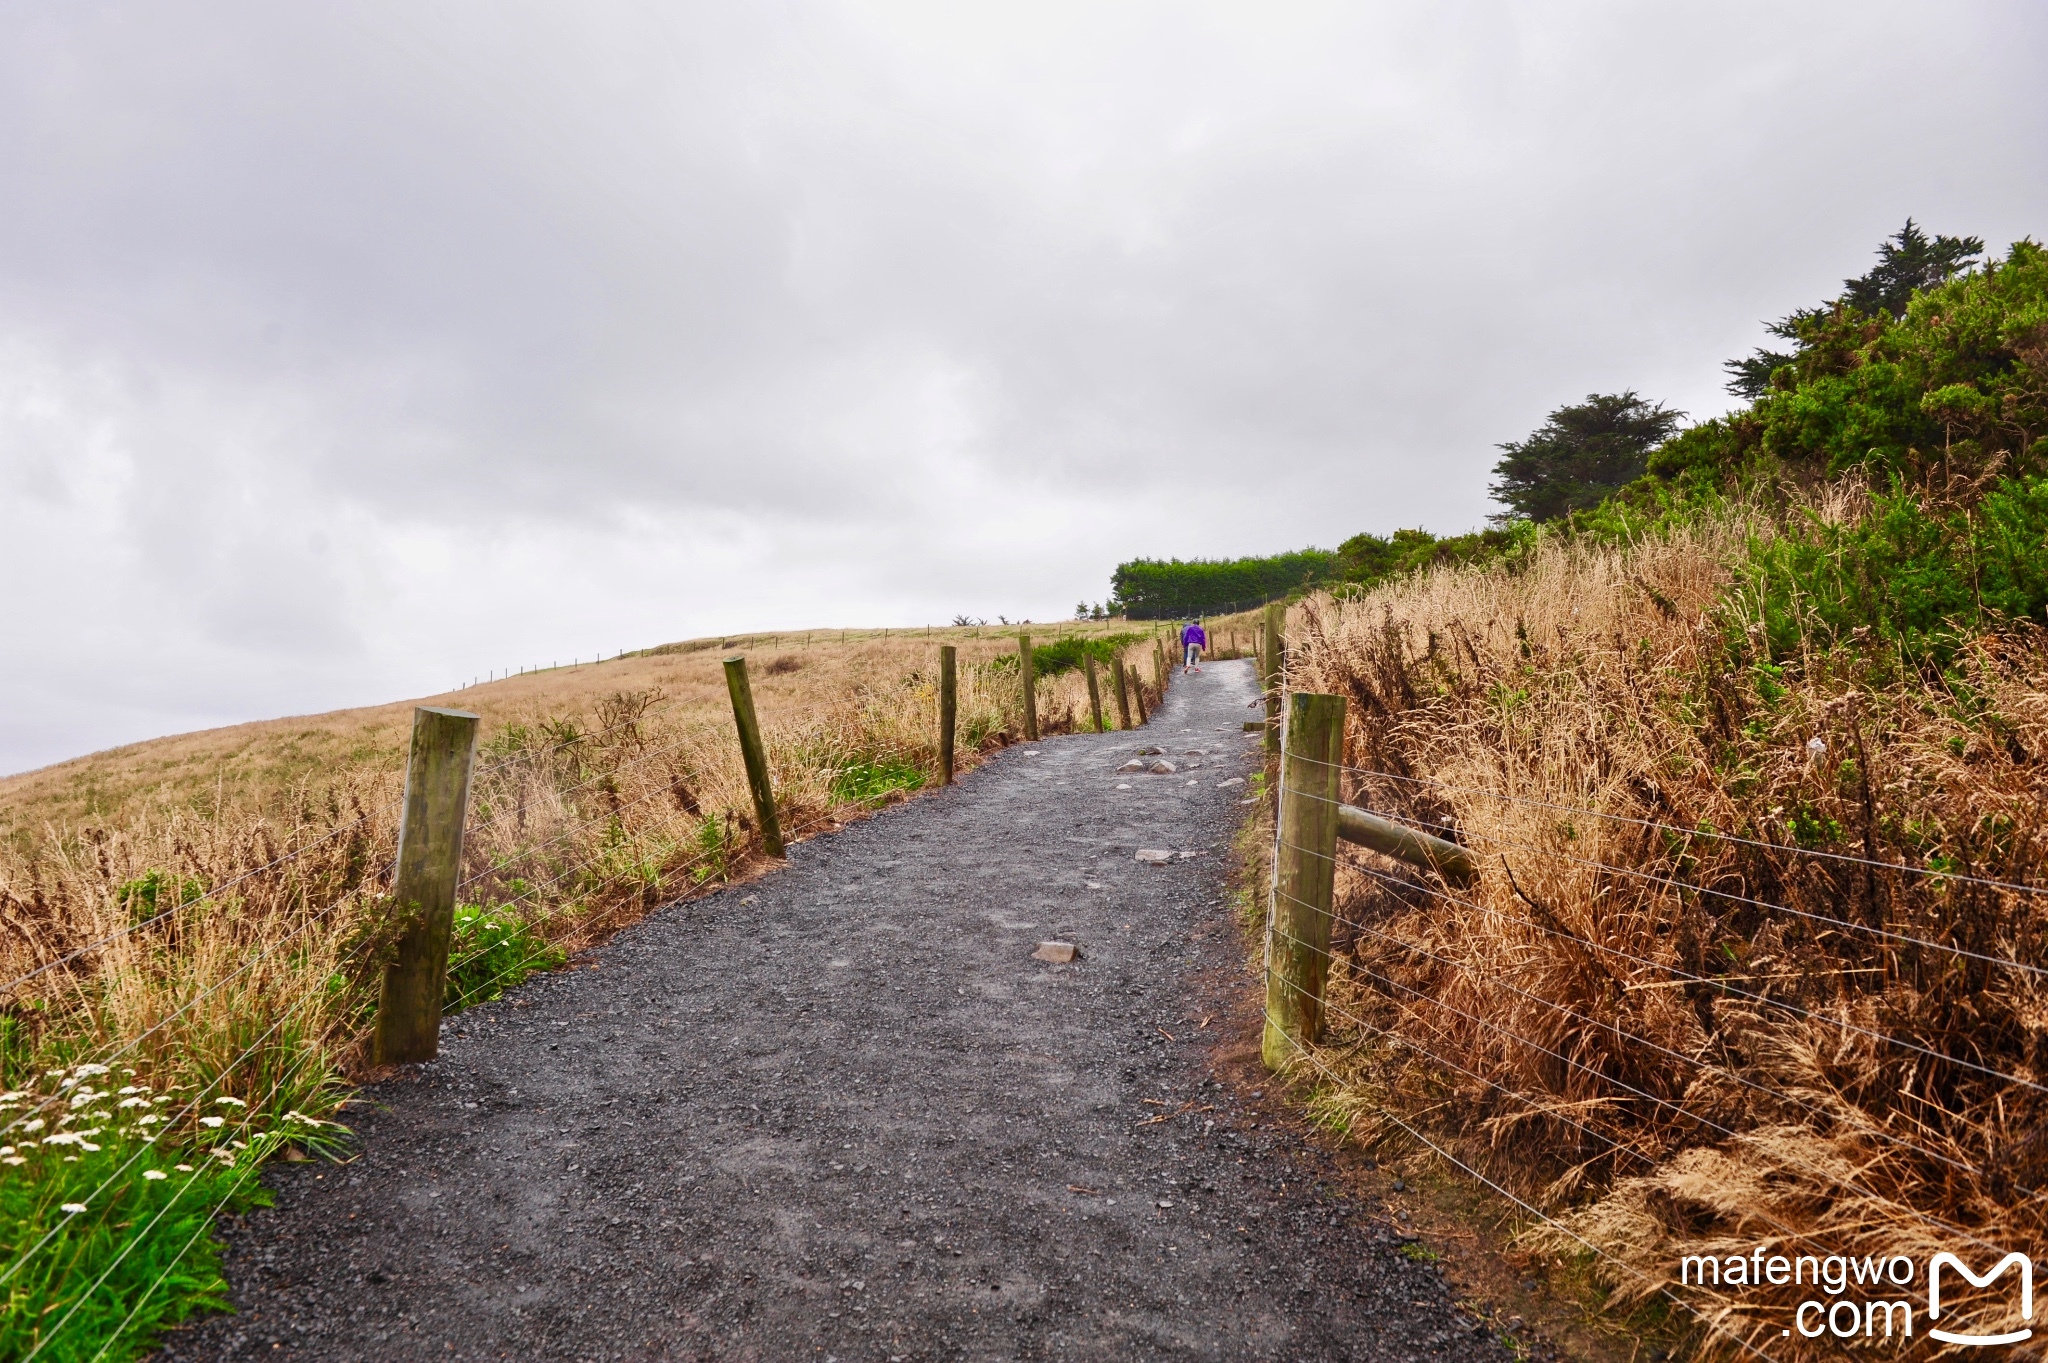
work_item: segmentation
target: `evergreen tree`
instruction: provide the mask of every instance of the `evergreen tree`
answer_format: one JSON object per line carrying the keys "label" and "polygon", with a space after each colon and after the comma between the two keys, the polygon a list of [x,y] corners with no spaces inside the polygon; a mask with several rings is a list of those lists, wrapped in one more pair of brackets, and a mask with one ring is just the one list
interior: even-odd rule
{"label": "evergreen tree", "polygon": [[1494,499],[1509,509],[1492,520],[1501,526],[1517,520],[1547,521],[1600,503],[1607,495],[1644,474],[1649,452],[1673,433],[1684,414],[1650,402],[1630,391],[1611,395],[1590,394],[1583,403],[1561,407],[1550,414],[1544,425],[1524,440],[1498,445],[1505,455],[1493,468],[1499,479],[1489,487]]}
{"label": "evergreen tree", "polygon": [[[1978,237],[1927,236],[1910,217],[1900,232],[1878,246],[1878,264],[1863,276],[1845,280],[1841,298],[1817,308],[1801,309],[1768,328],[1773,335],[1802,344],[1813,324],[1843,305],[1873,317],[1882,315],[1894,321],[1902,319],[1914,293],[1934,288],[1968,267],[1985,249]],[[1751,356],[1724,362],[1730,376],[1726,390],[1752,402],[1769,392],[1771,373],[1798,360],[1798,350],[1788,353],[1761,348]]]}

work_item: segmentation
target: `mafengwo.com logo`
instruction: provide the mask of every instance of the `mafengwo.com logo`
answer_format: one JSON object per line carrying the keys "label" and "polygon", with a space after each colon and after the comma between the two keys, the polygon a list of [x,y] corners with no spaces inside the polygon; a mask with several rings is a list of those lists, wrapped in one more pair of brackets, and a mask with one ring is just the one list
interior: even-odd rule
{"label": "mafengwo.com logo", "polygon": [[1988,1347],[2018,1344],[2033,1337],[2033,1263],[2025,1253],[1976,1254],[1975,1263],[1990,1263],[1980,1272],[1966,1255],[1939,1251],[1922,1264],[1907,1256],[1782,1255],[1760,1246],[1748,1256],[1685,1255],[1680,1262],[1680,1287],[1716,1289],[1720,1295],[1738,1297],[1757,1290],[1811,1287],[1811,1294],[1788,1309],[1791,1319],[1779,1333],[1787,1337],[1910,1341],[1920,1336],[1949,1345]]}

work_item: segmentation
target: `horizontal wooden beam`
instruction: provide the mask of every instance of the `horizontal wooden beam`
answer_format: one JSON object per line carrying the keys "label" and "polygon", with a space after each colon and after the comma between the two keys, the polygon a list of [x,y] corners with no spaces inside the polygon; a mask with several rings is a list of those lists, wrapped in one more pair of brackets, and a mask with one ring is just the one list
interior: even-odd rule
{"label": "horizontal wooden beam", "polygon": [[1478,881],[1478,868],[1469,850],[1452,842],[1423,833],[1350,805],[1340,805],[1338,809],[1338,835],[1340,839],[1363,846],[1421,869],[1436,871],[1452,884],[1467,888]]}

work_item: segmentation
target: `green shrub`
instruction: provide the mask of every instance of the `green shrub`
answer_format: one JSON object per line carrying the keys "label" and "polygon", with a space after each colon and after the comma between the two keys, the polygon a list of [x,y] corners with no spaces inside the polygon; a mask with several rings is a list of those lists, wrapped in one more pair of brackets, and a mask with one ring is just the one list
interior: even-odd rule
{"label": "green shrub", "polygon": [[1936,509],[1914,490],[1898,485],[1875,499],[1869,515],[1850,524],[1823,523],[1816,518],[1771,540],[1753,543],[1737,574],[1742,607],[1734,615],[1761,619],[1770,658],[1795,658],[1806,647],[1872,639],[1893,646],[1906,661],[1947,664],[1964,638],[2004,619],[2041,619],[2048,604],[2048,477],[1999,482],[1976,506]]}
{"label": "green shrub", "polygon": [[496,999],[532,973],[554,969],[563,963],[566,953],[546,939],[517,909],[505,903],[488,907],[470,904],[457,907],[451,934],[444,1012],[453,1012]]}
{"label": "green shrub", "polygon": [[123,883],[115,889],[115,899],[127,913],[131,922],[144,922],[171,908],[196,901],[205,894],[205,886],[197,878],[177,876],[169,872],[153,869],[141,876]]}

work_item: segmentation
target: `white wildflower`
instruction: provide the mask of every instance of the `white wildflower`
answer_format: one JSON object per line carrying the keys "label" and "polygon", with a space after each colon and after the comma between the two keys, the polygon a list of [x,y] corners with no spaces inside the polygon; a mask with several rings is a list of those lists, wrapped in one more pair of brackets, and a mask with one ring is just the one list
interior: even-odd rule
{"label": "white wildflower", "polygon": [[221,1160],[225,1164],[231,1166],[235,1163],[235,1156],[232,1150],[225,1148],[215,1148],[209,1152]]}
{"label": "white wildflower", "polygon": [[211,1128],[218,1128],[224,1125],[224,1119],[217,1116],[205,1116],[198,1119],[201,1125]]}
{"label": "white wildflower", "polygon": [[22,1125],[25,1131],[33,1132],[41,1130],[45,1125],[45,1120],[39,1117],[30,1120]]}
{"label": "white wildflower", "polygon": [[97,1152],[103,1148],[100,1145],[86,1140],[81,1139],[78,1143],[81,1149],[90,1152]]}
{"label": "white wildflower", "polygon": [[146,1091],[146,1086],[140,1086],[132,1085],[125,1085],[118,1090],[119,1094],[124,1095],[129,1095],[144,1092]]}
{"label": "white wildflower", "polygon": [[18,1155],[11,1155],[13,1156],[0,1157],[0,1162],[10,1166],[20,1166],[26,1163],[25,1158]]}
{"label": "white wildflower", "polygon": [[138,1119],[138,1125],[145,1126],[162,1123],[168,1119],[159,1114],[148,1114]]}
{"label": "white wildflower", "polygon": [[88,1210],[87,1204],[71,1202],[62,1204],[60,1209],[65,1213],[71,1215],[79,1214]]}
{"label": "white wildflower", "polygon": [[94,1077],[107,1074],[111,1071],[107,1065],[94,1063],[80,1064],[72,1072],[79,1077]]}
{"label": "white wildflower", "polygon": [[80,1162],[80,1156],[72,1155],[63,1156],[63,1162]]}
{"label": "white wildflower", "polygon": [[181,1163],[174,1166],[177,1171],[189,1173],[194,1172],[194,1167],[188,1164]]}
{"label": "white wildflower", "polygon": [[0,1095],[0,1102],[16,1102],[29,1096],[26,1091],[10,1091]]}
{"label": "white wildflower", "polygon": [[169,1176],[161,1170],[153,1169],[144,1171],[143,1176],[145,1180],[152,1181],[164,1180]]}
{"label": "white wildflower", "polygon": [[59,1132],[46,1137],[43,1143],[47,1145],[67,1145],[78,1144],[83,1139],[78,1133],[70,1132]]}
{"label": "white wildflower", "polygon": [[72,1088],[79,1084],[81,1080],[77,1078],[66,1078],[57,1086],[60,1091]]}
{"label": "white wildflower", "polygon": [[128,1109],[138,1107],[145,1107],[149,1104],[146,1099],[139,1097],[129,1097],[121,1100],[116,1106],[121,1109]]}
{"label": "white wildflower", "polygon": [[227,1105],[245,1109],[247,1105],[243,1100],[227,1096],[221,1096],[214,1100],[217,1105]]}
{"label": "white wildflower", "polygon": [[245,1142],[239,1140],[235,1140],[230,1142],[231,1147],[236,1150],[245,1150],[248,1148]]}

